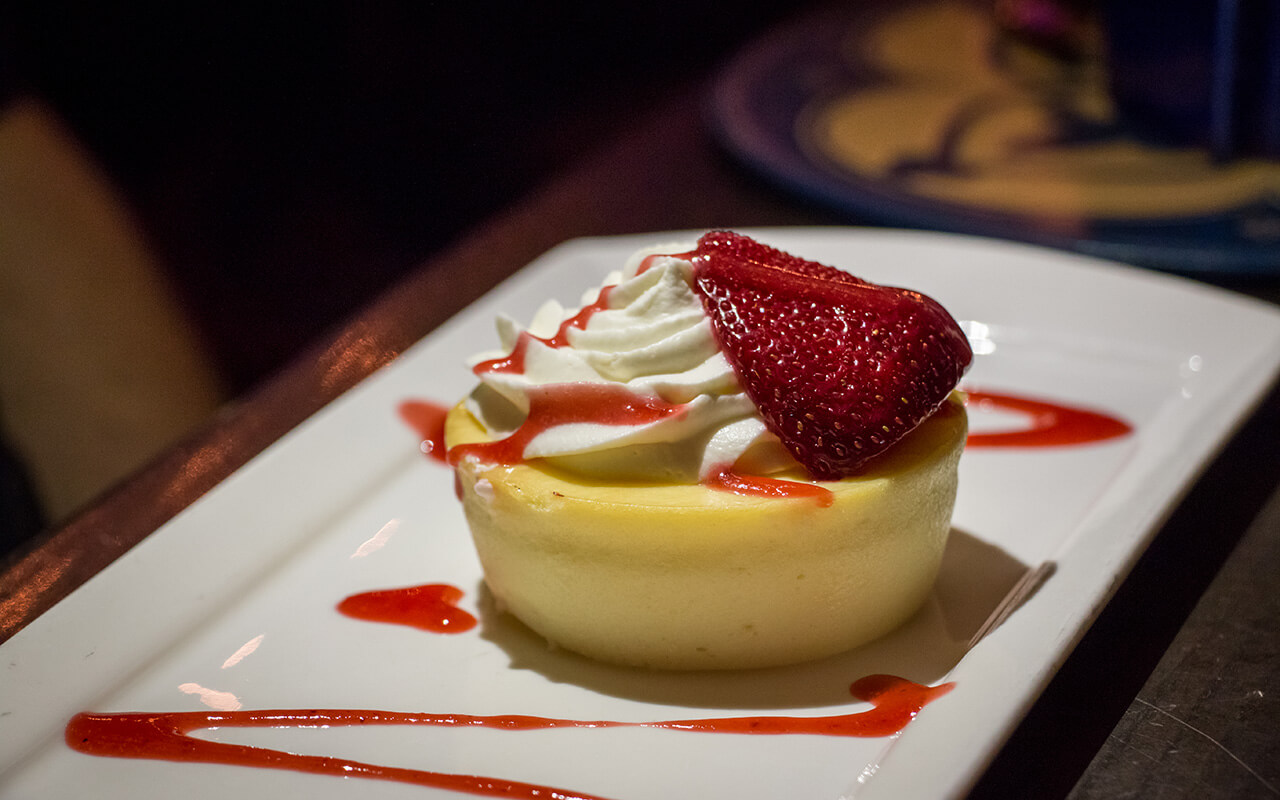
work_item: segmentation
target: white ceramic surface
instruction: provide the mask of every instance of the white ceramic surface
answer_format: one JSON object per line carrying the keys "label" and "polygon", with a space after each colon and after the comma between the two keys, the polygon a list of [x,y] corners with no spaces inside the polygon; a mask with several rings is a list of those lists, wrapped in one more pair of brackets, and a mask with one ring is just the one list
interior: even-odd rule
{"label": "white ceramic surface", "polygon": [[[1136,427],[1132,436],[1103,443],[1055,449],[972,449],[964,455],[952,546],[933,600],[905,629],[851,654],[799,667],[742,673],[657,674],[605,667],[548,648],[485,605],[480,576],[447,470],[418,452],[417,439],[396,414],[402,400],[454,401],[472,385],[463,358],[494,343],[491,320],[500,310],[523,320],[549,295],[571,304],[633,249],[674,235],[575,240],[547,254],[265,452],[0,648],[0,798],[444,797],[449,793],[406,785],[246,768],[98,758],[72,752],[62,741],[63,726],[78,711],[199,711],[230,700],[246,708],[351,708],[629,720],[651,720],[751,714],[824,715],[866,708],[848,695],[848,683],[870,673],[893,673],[923,683],[956,682],[897,738],[885,739],[729,735],[628,728],[520,732],[434,728],[214,730],[201,736],[422,769],[519,779],[617,798],[942,798],[963,794],[984,768],[1197,474],[1275,377],[1280,358],[1280,313],[1271,307],[1177,279],[1052,251],[959,236],[844,229],[779,229],[753,232],[767,242],[881,282],[916,287],[936,297],[969,327],[979,353],[965,385],[1084,405],[1122,417]],[[457,585],[482,624],[470,633],[443,635],[344,618],[334,605],[354,592],[435,582]],[[1054,572],[997,628],[969,650],[968,641],[1025,570],[1048,562]],[[974,429],[1008,424],[975,412]]]}

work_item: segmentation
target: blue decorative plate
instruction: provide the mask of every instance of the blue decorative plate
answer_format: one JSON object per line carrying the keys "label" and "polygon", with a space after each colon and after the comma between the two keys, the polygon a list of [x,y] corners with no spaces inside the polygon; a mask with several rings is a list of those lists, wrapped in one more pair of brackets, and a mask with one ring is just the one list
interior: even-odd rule
{"label": "blue decorative plate", "polygon": [[874,4],[829,9],[762,39],[734,60],[714,83],[708,110],[717,136],[737,157],[779,185],[865,221],[1002,237],[1056,247],[1154,268],[1200,275],[1272,275],[1280,273],[1280,162],[1262,159],[1213,160],[1206,151],[1146,141],[1117,121],[1108,93],[1097,34],[1081,38],[1073,55],[1034,44],[997,26],[988,5],[951,0]]}

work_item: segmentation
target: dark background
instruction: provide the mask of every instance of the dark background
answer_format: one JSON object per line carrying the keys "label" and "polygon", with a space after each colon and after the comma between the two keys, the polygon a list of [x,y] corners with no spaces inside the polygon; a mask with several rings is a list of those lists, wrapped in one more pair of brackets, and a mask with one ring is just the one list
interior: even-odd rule
{"label": "dark background", "polygon": [[577,156],[620,132],[668,91],[704,77],[752,36],[802,6],[774,0],[554,4],[397,2],[264,4],[102,3],[23,0],[0,11],[6,93],[35,93],[53,106],[124,192],[235,394],[251,386],[467,227],[508,204]]}

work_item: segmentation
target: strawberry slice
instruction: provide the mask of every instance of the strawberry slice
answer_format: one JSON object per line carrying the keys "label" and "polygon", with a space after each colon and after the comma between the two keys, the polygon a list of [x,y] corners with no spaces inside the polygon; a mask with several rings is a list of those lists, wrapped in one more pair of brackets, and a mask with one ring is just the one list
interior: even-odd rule
{"label": "strawberry slice", "polygon": [[951,315],[932,299],[918,292],[869,283],[832,267],[799,258],[729,231],[713,231],[701,237],[693,257],[695,286],[711,319],[715,335],[749,397],[754,401],[768,427],[816,480],[833,480],[853,474],[868,461],[886,450],[938,409],[961,378],[973,358],[969,342]]}

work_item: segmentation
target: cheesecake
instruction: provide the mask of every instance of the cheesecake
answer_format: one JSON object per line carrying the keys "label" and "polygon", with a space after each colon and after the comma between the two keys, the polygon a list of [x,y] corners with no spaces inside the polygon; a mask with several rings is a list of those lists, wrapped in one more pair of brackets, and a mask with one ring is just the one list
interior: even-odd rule
{"label": "cheesecake", "polygon": [[693,245],[667,245],[640,251],[571,311],[552,303],[525,330],[509,320],[499,322],[500,349],[472,360],[480,385],[447,415],[445,439],[464,511],[488,588],[499,607],[556,646],[604,662],[657,669],[696,670],[777,666],[835,655],[882,636],[907,621],[928,596],[942,560],[957,489],[957,466],[968,431],[964,405],[953,389],[972,356],[951,315],[920,293],[880,287],[727,232],[712,232]]}

